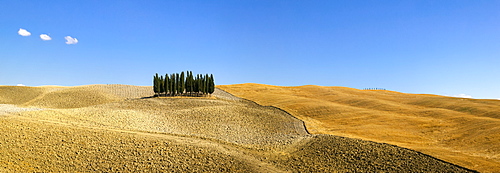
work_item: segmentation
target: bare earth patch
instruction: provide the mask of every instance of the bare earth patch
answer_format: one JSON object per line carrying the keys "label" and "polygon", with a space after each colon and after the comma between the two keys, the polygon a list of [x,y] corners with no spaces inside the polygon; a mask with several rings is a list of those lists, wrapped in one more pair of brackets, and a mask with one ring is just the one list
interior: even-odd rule
{"label": "bare earth patch", "polygon": [[356,171],[371,172],[377,171],[398,172],[470,172],[470,170],[434,158],[418,152],[390,145],[327,135],[312,135],[307,132],[302,121],[277,108],[262,106],[250,101],[238,98],[221,90],[216,91],[213,98],[145,98],[152,95],[152,87],[145,87],[122,85],[90,85],[74,87],[0,87],[0,172],[87,172],[91,171],[106,172],[314,172]]}

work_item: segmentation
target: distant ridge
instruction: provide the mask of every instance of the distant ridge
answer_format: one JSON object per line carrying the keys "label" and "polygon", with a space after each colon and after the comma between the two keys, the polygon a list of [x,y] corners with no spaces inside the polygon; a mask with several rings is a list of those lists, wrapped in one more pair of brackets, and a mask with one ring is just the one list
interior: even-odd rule
{"label": "distant ridge", "polygon": [[14,104],[22,106],[30,106],[48,108],[75,108],[113,102],[129,98],[137,98],[151,96],[154,94],[151,86],[138,86],[115,84],[93,84],[95,85],[72,86],[53,86],[49,85],[36,87],[22,86],[23,87],[15,86],[0,86],[0,102],[7,104]]}

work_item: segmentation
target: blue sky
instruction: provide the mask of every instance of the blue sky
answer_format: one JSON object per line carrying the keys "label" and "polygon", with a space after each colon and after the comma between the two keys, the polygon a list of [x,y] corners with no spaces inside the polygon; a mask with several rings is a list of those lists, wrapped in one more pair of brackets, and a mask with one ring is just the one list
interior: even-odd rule
{"label": "blue sky", "polygon": [[[266,1],[262,0],[214,1],[147,1],[75,1],[61,0],[42,1],[4,0],[0,4],[0,85],[11,85],[24,84],[29,86],[50,85],[120,84],[141,85],[151,85],[152,75],[157,72],[161,74],[191,70],[195,73],[213,73],[218,84],[259,83],[286,86],[308,85],[339,86],[358,88],[378,87],[402,92],[453,95],[465,94],[478,98],[500,98],[500,1],[398,1],[350,0],[342,1],[321,0],[315,1],[295,0],[282,0]],[[78,40],[77,44],[66,44],[66,35]],[[21,28],[32,34],[22,37],[18,32]],[[46,34],[52,40],[41,40],[40,34]]]}

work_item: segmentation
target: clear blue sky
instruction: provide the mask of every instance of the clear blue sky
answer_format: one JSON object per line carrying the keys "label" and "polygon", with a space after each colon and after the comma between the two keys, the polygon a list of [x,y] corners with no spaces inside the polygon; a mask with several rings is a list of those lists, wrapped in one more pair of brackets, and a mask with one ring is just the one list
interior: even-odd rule
{"label": "clear blue sky", "polygon": [[[80,1],[58,0],[45,1],[3,0],[0,5],[0,85],[11,85],[24,84],[29,86],[50,85],[120,84],[141,85],[151,85],[153,73],[173,73],[188,70],[198,73],[213,73],[218,84],[259,83],[286,86],[308,85],[339,86],[358,88],[378,87],[402,92],[450,95],[466,94],[478,98],[500,98],[500,1],[461,0],[439,1],[319,0],[261,0],[194,1],[186,0],[130,1],[126,0],[108,1],[92,0]],[[78,40],[77,44],[66,44],[66,35]],[[18,32],[21,28],[32,34],[22,37]],[[40,34],[46,34],[52,40],[41,40]]]}

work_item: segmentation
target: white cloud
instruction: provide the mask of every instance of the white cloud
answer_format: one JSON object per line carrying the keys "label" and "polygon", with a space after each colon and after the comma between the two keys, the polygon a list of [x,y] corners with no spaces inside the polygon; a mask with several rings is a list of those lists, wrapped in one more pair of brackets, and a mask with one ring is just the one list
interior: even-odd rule
{"label": "white cloud", "polygon": [[20,28],[18,32],[19,35],[24,36],[30,36],[31,34],[31,33],[24,29]]}
{"label": "white cloud", "polygon": [[53,39],[51,37],[45,34],[41,34],[40,37],[41,39],[45,41]]}
{"label": "white cloud", "polygon": [[454,97],[467,98],[472,98],[472,96],[471,95],[463,94],[460,94],[452,96]]}
{"label": "white cloud", "polygon": [[17,84],[17,86],[26,86],[23,84]]}
{"label": "white cloud", "polygon": [[67,36],[65,37],[66,41],[66,44],[77,44],[78,42],[79,41],[75,38],[70,37],[72,36]]}

